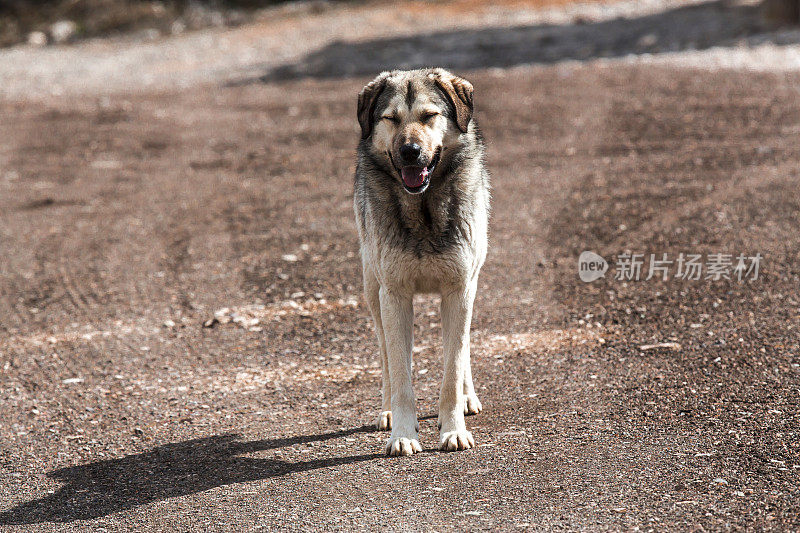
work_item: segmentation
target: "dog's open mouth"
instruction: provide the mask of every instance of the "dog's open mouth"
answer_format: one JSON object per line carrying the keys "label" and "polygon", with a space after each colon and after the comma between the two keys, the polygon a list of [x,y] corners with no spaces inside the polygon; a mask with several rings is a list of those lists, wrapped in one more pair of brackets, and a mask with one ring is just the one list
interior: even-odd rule
{"label": "dog's open mouth", "polygon": [[438,148],[431,162],[425,167],[415,166],[405,166],[400,169],[400,174],[406,191],[413,194],[419,194],[423,192],[429,184],[431,175],[440,158],[441,148]]}

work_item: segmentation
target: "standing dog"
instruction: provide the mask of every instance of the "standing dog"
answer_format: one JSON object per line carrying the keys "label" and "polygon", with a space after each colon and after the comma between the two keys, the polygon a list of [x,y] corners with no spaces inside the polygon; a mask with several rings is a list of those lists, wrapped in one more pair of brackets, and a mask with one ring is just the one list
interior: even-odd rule
{"label": "standing dog", "polygon": [[380,350],[382,373],[382,410],[377,419],[377,428],[393,430],[385,448],[388,455],[409,455],[421,451],[412,385],[413,296],[418,293],[440,293],[444,357],[444,374],[439,403],[440,448],[447,451],[464,450],[474,446],[473,435],[466,429],[464,415],[480,413],[482,406],[474,391],[470,365],[469,330],[479,271],[486,257],[489,202],[489,178],[484,166],[484,144],[473,116],[473,86],[467,81],[439,68],[419,70],[383,72],[362,90],[358,99],[358,115],[361,131],[355,180],[354,205],[360,240],[366,299],[375,323]]}

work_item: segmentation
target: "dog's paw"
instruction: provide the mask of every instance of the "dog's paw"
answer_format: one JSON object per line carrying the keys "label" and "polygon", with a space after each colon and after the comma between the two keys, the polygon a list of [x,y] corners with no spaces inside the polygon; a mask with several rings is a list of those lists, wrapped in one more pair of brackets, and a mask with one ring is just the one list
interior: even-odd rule
{"label": "dog's paw", "polygon": [[475,447],[475,442],[471,433],[465,429],[441,433],[440,442],[440,449],[444,451],[456,451],[469,449]]}
{"label": "dog's paw", "polygon": [[392,426],[392,411],[383,411],[379,413],[376,422],[376,428],[379,430],[391,430]]}
{"label": "dog's paw", "polygon": [[386,446],[386,454],[392,456],[409,456],[422,451],[422,448],[419,442],[416,438],[412,439],[401,437],[393,437],[388,440]]}
{"label": "dog's paw", "polygon": [[481,403],[477,396],[474,393],[465,397],[465,415],[475,415],[481,412],[483,408]]}

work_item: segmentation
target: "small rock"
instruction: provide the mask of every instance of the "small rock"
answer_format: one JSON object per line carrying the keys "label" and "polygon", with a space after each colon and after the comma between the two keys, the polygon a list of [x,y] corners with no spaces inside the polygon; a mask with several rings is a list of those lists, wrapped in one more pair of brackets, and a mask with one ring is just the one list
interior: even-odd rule
{"label": "small rock", "polygon": [[216,325],[219,324],[219,320],[216,318],[212,318],[207,320],[203,323],[203,327],[206,328],[212,328]]}
{"label": "small rock", "polygon": [[713,479],[712,483],[719,485],[728,485],[728,482],[723,478],[718,478],[720,477]]}
{"label": "small rock", "polygon": [[50,33],[54,42],[59,44],[68,42],[74,38],[77,33],[77,26],[73,21],[65,20],[60,20],[51,25],[50,29]]}
{"label": "small rock", "polygon": [[236,313],[231,311],[231,309],[226,307],[227,308],[222,308],[214,312],[214,318],[221,324],[225,324],[230,323]]}
{"label": "small rock", "polygon": [[290,262],[297,262],[299,257],[295,254],[283,254],[281,257],[283,261]]}
{"label": "small rock", "polygon": [[168,319],[163,322],[163,327],[167,328],[171,328],[175,327],[175,322],[172,320]]}
{"label": "small rock", "polygon": [[142,436],[144,433],[144,432],[141,428],[137,427],[133,430],[134,435],[138,436]]}
{"label": "small rock", "polygon": [[174,35],[178,35],[183,33],[186,29],[186,25],[183,21],[179,20],[177,20],[172,23],[171,28],[171,33]]}
{"label": "small rock", "polygon": [[77,377],[73,378],[69,378],[62,380],[63,385],[64,384],[74,384],[81,383],[85,380],[82,378]]}
{"label": "small rock", "polygon": [[28,34],[27,41],[29,45],[38,47],[42,47],[47,45],[48,41],[47,35],[43,32],[39,31],[35,31]]}
{"label": "small rock", "polygon": [[246,328],[257,326],[260,322],[258,318],[249,318],[236,314],[232,316],[234,323]]}
{"label": "small rock", "polygon": [[670,349],[680,351],[682,347],[679,343],[675,342],[667,342],[663,343],[659,343],[648,345],[641,345],[640,348],[641,351],[645,351],[662,348],[666,349]]}

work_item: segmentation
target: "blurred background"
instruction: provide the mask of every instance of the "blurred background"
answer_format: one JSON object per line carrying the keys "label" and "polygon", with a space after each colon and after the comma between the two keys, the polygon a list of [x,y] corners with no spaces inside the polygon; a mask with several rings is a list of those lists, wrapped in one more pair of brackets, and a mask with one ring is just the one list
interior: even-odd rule
{"label": "blurred background", "polygon": [[[233,27],[268,17],[275,11],[274,6],[289,5],[288,10],[308,10],[312,12],[321,12],[338,2],[331,0],[299,2],[243,0],[213,1],[189,0],[144,2],[128,0],[6,0],[0,7],[0,46],[9,46],[25,42],[38,46],[50,43],[72,42],[83,39],[127,34],[147,39],[210,27]],[[751,18],[760,18],[771,24],[797,24],[798,6],[796,0],[763,0],[747,2],[758,5],[758,11],[748,10]],[[543,8],[575,4],[569,0],[547,0],[484,2],[474,1],[449,2],[451,9],[522,8]],[[423,9],[437,2],[407,2],[412,9]],[[594,0],[596,4],[613,3],[606,0]],[[705,2],[719,6],[723,2]]]}
{"label": "blurred background", "polygon": [[[247,530],[266,529],[797,530],[800,526],[800,238],[800,90],[800,17],[797,0],[529,0],[231,2],[99,0],[0,0],[0,525],[13,530]],[[436,417],[442,355],[437,296],[420,296],[415,304],[414,378],[424,453],[402,461],[383,457],[384,433],[372,430],[381,384],[375,337],[361,294],[360,260],[352,206],[357,94],[381,69],[443,66],[469,79],[475,87],[475,118],[485,133],[493,190],[489,257],[482,271],[472,330],[473,371],[484,412],[467,420],[479,447],[460,454],[437,453]],[[676,259],[681,254],[762,256],[758,277],[710,276],[695,280],[647,275],[651,255]],[[585,284],[578,276],[578,256],[591,250],[611,263],[606,277]],[[645,257],[640,280],[614,279],[615,259],[628,251]]]}
{"label": "blurred background", "polygon": [[[106,0],[5,0],[0,9],[0,46],[8,46],[24,42],[35,45],[70,42],[88,38],[127,34],[152,39],[159,36],[180,34],[187,31],[211,27],[233,27],[269,16],[272,7],[282,4],[291,4],[290,9],[306,9],[318,12],[323,11],[336,2],[326,0],[299,2],[244,0],[211,1],[195,0],[160,1]],[[794,0],[763,0],[749,4],[760,4],[757,16],[750,10],[751,16],[776,24],[798,24],[798,3]],[[484,2],[474,1],[449,2],[451,9],[500,8],[544,8],[574,4],[569,0],[547,0]],[[408,2],[410,8],[423,9],[437,2]],[[596,4],[613,3],[606,0],[595,0]],[[721,5],[720,1],[706,3]]]}

